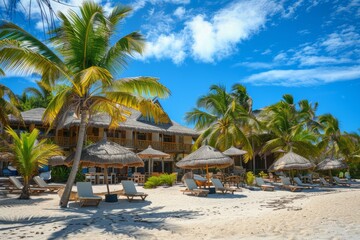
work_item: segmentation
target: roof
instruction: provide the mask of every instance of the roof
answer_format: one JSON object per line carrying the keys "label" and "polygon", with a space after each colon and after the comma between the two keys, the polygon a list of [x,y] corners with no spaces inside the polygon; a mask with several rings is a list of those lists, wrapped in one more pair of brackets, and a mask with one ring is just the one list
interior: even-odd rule
{"label": "roof", "polygon": [[[45,110],[44,108],[37,108],[22,112],[21,111],[21,115],[25,123],[43,124],[42,117]],[[19,120],[15,117],[13,115],[9,115],[9,121],[12,122],[19,122]]]}
{"label": "roof", "polygon": [[[196,131],[190,128],[181,125],[171,120],[171,123],[165,124],[157,124],[144,120],[140,112],[132,109],[130,109],[131,114],[126,121],[119,124],[121,129],[135,130],[145,132],[155,132],[172,135],[174,134],[178,135],[182,135],[196,137],[199,135]],[[23,117],[25,123],[31,123],[42,124],[41,118],[45,110],[44,108],[37,108],[21,113]],[[110,116],[106,114],[97,114],[93,115],[89,121],[89,126],[107,128],[110,123]],[[64,128],[68,128],[80,124],[80,119],[75,116],[74,113],[70,113],[65,120],[64,124]],[[19,122],[16,118],[12,116],[9,116],[11,122]]]}

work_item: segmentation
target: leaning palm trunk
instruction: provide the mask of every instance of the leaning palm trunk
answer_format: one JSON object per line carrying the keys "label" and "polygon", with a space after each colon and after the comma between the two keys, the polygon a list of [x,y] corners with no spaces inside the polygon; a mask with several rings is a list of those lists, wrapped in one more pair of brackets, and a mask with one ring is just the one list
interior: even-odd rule
{"label": "leaning palm trunk", "polygon": [[19,199],[30,199],[30,190],[29,179],[28,177],[24,177],[24,186],[23,188],[20,196]]}
{"label": "leaning palm trunk", "polygon": [[68,204],[69,199],[73,184],[75,180],[76,176],[79,166],[81,156],[81,152],[83,147],[86,130],[86,128],[88,117],[87,110],[82,110],[81,113],[81,119],[79,133],[74,160],[73,164],[67,183],[60,201],[60,206],[64,208],[66,208]]}

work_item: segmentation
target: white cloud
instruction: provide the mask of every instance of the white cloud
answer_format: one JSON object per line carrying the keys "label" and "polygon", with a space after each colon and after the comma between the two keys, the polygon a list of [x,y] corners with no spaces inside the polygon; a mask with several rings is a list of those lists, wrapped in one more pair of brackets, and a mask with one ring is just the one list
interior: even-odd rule
{"label": "white cloud", "polygon": [[323,84],[340,81],[355,80],[360,79],[360,66],[353,66],[349,67],[343,67],[323,68],[319,68],[296,70],[272,70],[251,75],[244,80],[245,83],[250,83],[254,85],[271,85],[291,87],[294,86],[303,86]]}
{"label": "white cloud", "polygon": [[329,52],[337,52],[346,48],[356,46],[354,47],[358,47],[360,44],[360,35],[357,31],[357,29],[353,26],[349,26],[343,30],[339,32],[335,32],[331,34],[328,35],[326,39],[325,38],[321,44],[321,46],[323,46]]}
{"label": "white cloud", "polygon": [[179,7],[174,11],[174,14],[177,18],[181,19],[183,18],[186,11],[184,7]]}
{"label": "white cloud", "polygon": [[134,11],[137,11],[145,7],[147,3],[154,5],[163,4],[163,3],[176,4],[178,5],[183,4],[189,4],[190,2],[190,0],[137,0],[131,4],[131,8],[132,7]]}
{"label": "white cloud", "polygon": [[219,11],[210,19],[207,20],[204,15],[198,15],[186,23],[190,35],[192,40],[191,47],[192,55],[197,59],[204,62],[213,62],[216,60],[222,59],[237,50],[237,45],[259,31],[264,27],[268,17],[277,12],[279,8],[274,2],[270,1],[258,0],[260,1],[243,1],[234,3]]}
{"label": "white cloud", "polygon": [[269,69],[275,66],[273,65],[275,64],[264,62],[240,62],[242,63],[238,63],[233,66],[235,67],[242,66],[253,69]]}
{"label": "white cloud", "polygon": [[282,15],[284,18],[288,18],[292,17],[295,13],[296,9],[300,7],[304,1],[302,0],[298,0],[285,10],[284,11]]}
{"label": "white cloud", "polygon": [[272,52],[271,49],[267,49],[260,54],[264,55],[268,55]]}
{"label": "white cloud", "polygon": [[154,58],[155,58],[159,60],[162,59],[171,59],[175,64],[179,64],[182,63],[186,56],[186,54],[184,50],[184,40],[180,37],[182,36],[177,36],[173,34],[169,34],[171,35],[160,35],[158,38],[151,42],[148,42],[143,56],[137,57],[141,59]]}

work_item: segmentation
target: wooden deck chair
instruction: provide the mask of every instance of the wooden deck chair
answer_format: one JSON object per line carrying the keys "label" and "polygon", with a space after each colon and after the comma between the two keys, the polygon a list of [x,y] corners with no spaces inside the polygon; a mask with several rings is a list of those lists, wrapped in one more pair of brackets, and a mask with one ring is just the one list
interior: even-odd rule
{"label": "wooden deck chair", "polygon": [[304,183],[299,179],[301,178],[295,177],[293,179],[295,183],[299,186],[301,186],[307,188],[312,188],[317,186],[319,185],[309,184]]}
{"label": "wooden deck chair", "polygon": [[256,182],[256,185],[260,187],[263,191],[269,190],[270,191],[274,191],[274,189],[275,187],[269,184],[266,184],[262,178],[257,177],[255,178]]}
{"label": "wooden deck chair", "polygon": [[215,191],[217,192],[226,193],[228,192],[234,194],[234,193],[236,190],[237,189],[226,187],[224,187],[220,180],[221,179],[213,178],[211,180],[213,185],[215,186]]}
{"label": "wooden deck chair", "polygon": [[65,187],[65,185],[61,184],[47,184],[43,179],[38,176],[36,176],[33,178],[36,183],[39,187],[47,189],[52,192],[54,191],[58,192],[61,189]]}
{"label": "wooden deck chair", "polygon": [[102,198],[93,194],[92,186],[90,182],[77,182],[76,185],[77,187],[78,199],[80,203],[80,207],[87,206],[98,206],[99,204],[102,200]]}
{"label": "wooden deck chair", "polygon": [[148,194],[141,192],[137,192],[135,185],[133,181],[126,180],[122,180],[121,183],[123,187],[123,192],[119,195],[126,196],[129,202],[131,202],[132,201],[134,197],[139,197],[144,201]]}
{"label": "wooden deck chair", "polygon": [[301,186],[292,185],[289,178],[287,177],[281,177],[282,185],[280,185],[284,188],[289,190],[293,192],[296,191],[301,191],[306,188]]}
{"label": "wooden deck chair", "polygon": [[185,186],[188,188],[184,190],[180,190],[184,193],[182,194],[188,193],[192,194],[196,196],[204,196],[206,197],[208,195],[209,191],[204,189],[200,189],[198,188],[196,183],[195,183],[194,179],[191,179],[189,178],[184,180]]}
{"label": "wooden deck chair", "polygon": [[351,184],[345,181],[340,180],[338,177],[333,177],[335,184],[337,185],[350,187],[351,185]]}
{"label": "wooden deck chair", "polygon": [[324,178],[320,177],[319,176],[320,186],[325,187],[333,187],[333,185],[326,181]]}
{"label": "wooden deck chair", "polygon": [[[12,184],[13,184],[14,188],[10,188],[8,189],[10,193],[17,191],[17,192],[22,190],[24,186],[23,185],[15,176],[10,176],[9,179]],[[30,187],[30,193],[35,194],[37,194],[45,192],[47,190],[46,188],[34,187]]]}

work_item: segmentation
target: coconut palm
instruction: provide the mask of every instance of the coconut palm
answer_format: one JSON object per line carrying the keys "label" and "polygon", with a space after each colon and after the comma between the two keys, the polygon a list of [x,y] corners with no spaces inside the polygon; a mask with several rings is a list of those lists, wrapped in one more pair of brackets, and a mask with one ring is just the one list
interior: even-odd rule
{"label": "coconut palm", "polygon": [[61,80],[67,84],[59,90],[47,107],[43,119],[51,127],[55,124],[61,125],[63,119],[71,112],[80,118],[80,124],[76,150],[72,169],[60,202],[61,207],[66,207],[79,165],[81,151],[83,146],[87,123],[91,115],[106,112],[111,118],[110,127],[115,127],[130,115],[129,107],[139,110],[146,117],[151,118],[156,122],[168,122],[169,118],[154,100],[152,96],[165,97],[169,96],[169,90],[152,77],[139,77],[114,80],[114,75],[119,73],[126,65],[127,59],[135,53],[142,53],[144,44],[143,36],[135,31],[119,39],[112,45],[114,33],[118,24],[131,12],[131,8],[125,7],[115,7],[110,14],[106,15],[102,7],[92,2],[85,2],[80,9],[80,15],[71,10],[67,16],[59,12],[61,26],[54,30],[54,35],[51,39],[52,44],[57,53],[53,52],[44,44],[16,25],[6,22],[0,24],[0,40],[4,42],[2,50],[0,47],[0,62],[2,66],[27,72],[35,71],[42,75],[42,81],[50,85],[56,80]]}
{"label": "coconut palm", "polygon": [[20,199],[30,199],[30,179],[36,174],[38,167],[40,167],[47,164],[47,160],[52,156],[61,155],[62,152],[58,146],[54,144],[48,144],[45,139],[38,142],[37,139],[39,135],[39,130],[35,129],[30,133],[26,132],[21,133],[20,136],[12,129],[8,126],[5,131],[13,138],[13,144],[9,147],[14,154],[14,158],[13,163],[17,168],[17,169],[22,176],[24,181],[24,186],[20,195]]}
{"label": "coconut palm", "polygon": [[210,145],[217,148],[221,151],[224,151],[230,147],[242,145],[247,152],[246,159],[247,161],[252,155],[252,150],[251,145],[241,127],[249,117],[248,112],[251,107],[250,97],[244,95],[244,90],[247,90],[241,86],[237,85],[234,86],[232,94],[227,93],[225,87],[217,85],[212,85],[210,88],[210,93],[199,98],[197,102],[197,108],[195,108],[190,112],[186,113],[186,118],[188,122],[195,123],[195,127],[198,131],[202,131],[201,135],[197,139],[194,144],[194,149],[198,148],[205,141]]}
{"label": "coconut palm", "polygon": [[8,114],[12,114],[16,117],[21,118],[21,116],[20,112],[17,107],[19,103],[15,94],[9,88],[4,85],[0,84],[0,122],[2,126],[4,126],[8,125]]}
{"label": "coconut palm", "polygon": [[305,127],[307,122],[303,120],[303,114],[302,110],[298,111],[291,95],[284,95],[281,101],[264,109],[264,110],[261,114],[267,130],[271,137],[264,145],[262,149],[262,153],[273,152],[271,153],[288,152],[291,150],[298,154],[307,158],[317,156],[319,153],[315,145],[318,138],[316,134]]}

